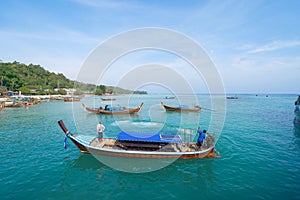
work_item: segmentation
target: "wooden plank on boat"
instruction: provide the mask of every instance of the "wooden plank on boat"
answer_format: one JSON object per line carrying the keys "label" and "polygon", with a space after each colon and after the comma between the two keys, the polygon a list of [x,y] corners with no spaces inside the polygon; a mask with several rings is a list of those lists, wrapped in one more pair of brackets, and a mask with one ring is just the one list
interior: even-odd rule
{"label": "wooden plank on boat", "polygon": [[162,148],[165,144],[157,143],[153,143],[139,142],[141,143],[135,142],[126,141],[128,142],[120,141],[118,141],[116,144],[121,147],[125,147],[124,146],[128,148],[128,147],[143,148],[147,148],[158,149]]}

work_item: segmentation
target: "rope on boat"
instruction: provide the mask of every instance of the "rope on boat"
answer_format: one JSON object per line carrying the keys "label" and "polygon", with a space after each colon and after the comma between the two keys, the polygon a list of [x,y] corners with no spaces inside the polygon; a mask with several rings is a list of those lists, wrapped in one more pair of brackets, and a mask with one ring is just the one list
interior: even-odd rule
{"label": "rope on boat", "polygon": [[64,142],[64,148],[67,149],[70,144],[68,139],[71,135],[72,134],[68,131],[65,137]]}

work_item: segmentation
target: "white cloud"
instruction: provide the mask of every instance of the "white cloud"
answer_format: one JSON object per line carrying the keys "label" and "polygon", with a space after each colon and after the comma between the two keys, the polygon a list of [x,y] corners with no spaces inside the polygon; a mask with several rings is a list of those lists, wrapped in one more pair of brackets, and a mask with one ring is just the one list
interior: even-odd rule
{"label": "white cloud", "polygon": [[52,33],[51,31],[48,32],[32,32],[22,31],[24,32],[16,31],[10,31],[12,30],[5,31],[1,31],[0,29],[0,35],[2,39],[9,39],[16,40],[21,39],[19,40],[26,39],[33,40],[52,41],[77,43],[82,43],[86,44],[87,43],[91,43],[98,44],[101,40],[98,38],[79,32],[73,31],[75,30],[60,29],[57,27],[55,27]]}
{"label": "white cloud", "polygon": [[255,71],[258,73],[256,74],[263,73],[272,71],[280,73],[279,72],[279,71],[290,70],[299,69],[300,63],[300,56],[293,56],[295,57],[288,56],[281,56],[277,57],[273,56],[256,56],[247,54],[243,54],[234,58],[232,62],[232,66],[236,69],[239,69],[243,71]]}
{"label": "white cloud", "polygon": [[298,56],[292,57],[288,55],[283,55],[279,57],[272,56],[261,56],[257,54],[242,54],[232,58],[231,62],[229,61],[225,65],[226,67],[221,68],[220,72],[224,81],[225,87],[227,92],[236,93],[266,93],[264,92],[273,93],[293,93],[297,92],[297,87],[294,86],[298,79],[298,75],[300,71],[300,55]]}
{"label": "white cloud", "polygon": [[133,4],[131,3],[133,2],[121,1],[114,1],[116,0],[111,1],[95,0],[70,0],[72,1],[76,3],[77,3],[91,7],[96,8],[101,8],[118,9],[122,9],[137,8],[137,5]]}
{"label": "white cloud", "polygon": [[285,48],[295,47],[296,46],[300,46],[300,41],[275,41],[261,46],[260,46],[248,51],[247,53],[253,54],[256,53],[266,52],[273,51]]}

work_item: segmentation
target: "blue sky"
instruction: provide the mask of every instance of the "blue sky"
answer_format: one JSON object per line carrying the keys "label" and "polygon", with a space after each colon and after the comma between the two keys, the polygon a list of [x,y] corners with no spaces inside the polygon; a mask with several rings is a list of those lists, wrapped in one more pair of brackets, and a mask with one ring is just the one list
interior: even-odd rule
{"label": "blue sky", "polygon": [[[231,93],[291,93],[300,94],[300,88],[295,86],[299,82],[300,66],[300,1],[267,1],[263,0],[247,1],[114,1],[79,0],[25,1],[12,0],[1,2],[0,23],[0,59],[5,62],[17,61],[28,64],[30,63],[39,64],[49,71],[62,73],[71,79],[75,79],[84,61],[89,55],[100,43],[117,34],[133,29],[147,27],[157,27],[170,29],[181,33],[191,38],[201,46],[215,64],[223,80],[226,92]],[[188,65],[176,57],[157,52],[143,52],[135,56],[124,57],[113,65],[120,65],[124,68],[149,62],[163,63],[169,66]],[[207,92],[197,84],[204,81],[191,76],[191,83],[197,92]],[[100,82],[109,85],[117,83],[108,76]],[[109,72],[117,74],[118,70]]]}

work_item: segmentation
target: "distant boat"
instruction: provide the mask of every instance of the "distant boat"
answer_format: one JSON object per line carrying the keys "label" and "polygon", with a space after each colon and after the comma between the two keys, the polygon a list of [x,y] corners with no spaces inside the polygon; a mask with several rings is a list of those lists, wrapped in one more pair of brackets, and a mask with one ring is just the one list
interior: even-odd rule
{"label": "distant boat", "polygon": [[83,98],[76,96],[73,96],[69,97],[64,97],[64,101],[67,102],[72,102],[79,101]]}
{"label": "distant boat", "polygon": [[143,102],[142,102],[139,107],[131,109],[132,108],[128,108],[119,106],[115,106],[107,105],[103,108],[104,107],[94,108],[89,108],[85,106],[86,105],[82,103],[82,105],[84,108],[84,109],[90,113],[102,114],[111,115],[119,115],[130,114],[134,114],[140,111],[143,105]]}
{"label": "distant boat", "polygon": [[163,134],[157,133],[153,134],[145,133],[134,133],[120,132],[116,138],[103,138],[101,141],[97,138],[80,135],[71,134],[69,130],[65,126],[62,120],[57,122],[65,134],[76,146],[82,153],[91,153],[101,155],[118,157],[141,158],[194,158],[217,157],[217,154],[214,149],[214,143],[215,139],[212,135],[208,134],[203,145],[201,149],[197,146],[195,142],[183,142],[181,136],[176,134]]}
{"label": "distant boat", "polygon": [[175,99],[175,96],[166,96],[165,99]]}
{"label": "distant boat", "polygon": [[26,105],[21,101],[13,99],[8,99],[10,100],[6,100],[4,104],[5,107],[9,107],[13,108],[18,107],[23,107]]}
{"label": "distant boat", "polygon": [[25,102],[25,106],[38,104],[39,103],[41,102],[39,98],[35,98],[29,97],[28,98],[24,98],[23,102],[24,100]]}
{"label": "distant boat", "polygon": [[102,101],[115,101],[117,99],[115,98],[101,98]]}
{"label": "distant boat", "polygon": [[194,108],[188,108],[187,106],[183,106],[175,107],[165,105],[162,101],[161,104],[166,111],[184,112],[199,112],[201,111],[201,107],[197,106],[194,106]]}
{"label": "distant boat", "polygon": [[64,98],[64,97],[57,95],[52,95],[54,96],[50,96],[50,100],[60,101],[65,99]]}
{"label": "distant boat", "polygon": [[228,96],[225,98],[230,99],[238,99],[238,97],[236,96]]}

